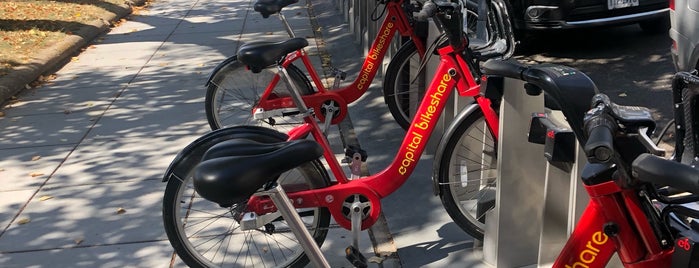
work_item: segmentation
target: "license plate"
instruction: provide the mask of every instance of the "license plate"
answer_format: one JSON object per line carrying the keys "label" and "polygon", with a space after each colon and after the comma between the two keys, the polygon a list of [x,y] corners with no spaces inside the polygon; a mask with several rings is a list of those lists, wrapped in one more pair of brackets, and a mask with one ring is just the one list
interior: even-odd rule
{"label": "license plate", "polygon": [[608,10],[637,6],[639,5],[639,0],[608,0]]}

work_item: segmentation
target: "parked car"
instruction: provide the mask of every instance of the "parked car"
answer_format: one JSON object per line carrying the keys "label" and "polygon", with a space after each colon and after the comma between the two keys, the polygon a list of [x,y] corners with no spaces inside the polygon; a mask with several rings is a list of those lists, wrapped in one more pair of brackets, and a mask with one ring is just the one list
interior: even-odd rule
{"label": "parked car", "polygon": [[699,0],[670,0],[670,7],[671,28],[669,34],[672,40],[671,53],[677,71],[689,71],[699,69]]}
{"label": "parked car", "polygon": [[654,33],[666,33],[670,26],[668,10],[668,0],[570,0],[566,1],[552,0],[508,0],[512,10],[511,15],[513,19],[513,27],[515,31],[520,33],[540,30],[563,29],[616,25],[638,23],[644,31]]}

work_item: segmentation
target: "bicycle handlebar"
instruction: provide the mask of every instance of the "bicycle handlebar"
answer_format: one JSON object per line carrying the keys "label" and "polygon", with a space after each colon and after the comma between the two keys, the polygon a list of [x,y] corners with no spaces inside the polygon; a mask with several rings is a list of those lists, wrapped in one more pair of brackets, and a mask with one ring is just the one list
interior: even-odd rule
{"label": "bicycle handlebar", "polygon": [[438,9],[436,4],[432,1],[426,1],[423,5],[421,10],[414,16],[417,21],[427,21],[427,19],[432,17],[436,13]]}
{"label": "bicycle handlebar", "polygon": [[642,154],[632,162],[632,169],[637,178],[642,181],[652,183],[658,185],[668,185],[674,188],[691,192],[695,194],[699,194],[699,170],[689,165],[663,158],[650,154]]}
{"label": "bicycle handlebar", "polygon": [[586,114],[585,129],[588,139],[583,149],[590,162],[595,163],[605,163],[611,160],[614,153],[613,142],[614,134],[617,130],[618,126],[612,117],[605,112],[606,107],[602,103],[589,112],[596,113],[589,118],[588,119]]}

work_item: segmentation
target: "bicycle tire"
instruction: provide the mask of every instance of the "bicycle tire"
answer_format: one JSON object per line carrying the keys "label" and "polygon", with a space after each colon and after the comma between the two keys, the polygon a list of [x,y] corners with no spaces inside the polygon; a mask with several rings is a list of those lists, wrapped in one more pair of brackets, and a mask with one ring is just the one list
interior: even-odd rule
{"label": "bicycle tire", "polygon": [[[258,73],[254,73],[249,70],[234,57],[232,61],[212,75],[213,79],[208,83],[205,101],[205,108],[207,120],[212,130],[234,125],[258,125],[273,128],[283,132],[289,129],[288,126],[295,126],[302,122],[302,118],[294,116],[272,117],[261,120],[255,120],[252,115],[252,108],[260,101],[260,96],[276,74],[272,69],[265,69]],[[298,85],[301,95],[308,95],[314,92],[309,80],[299,68],[291,64],[286,69],[292,81]],[[288,91],[284,82],[280,80],[275,86],[273,93],[279,96],[289,96]]]}
{"label": "bicycle tire", "polygon": [[[191,184],[191,173],[206,149],[223,140],[240,137],[249,138],[245,131],[223,135],[211,135],[203,140],[199,139],[183,150],[188,155],[179,155],[168,170],[171,170],[165,191],[163,202],[163,222],[167,236],[177,255],[190,267],[212,267],[238,265],[243,267],[257,264],[254,261],[274,261],[272,265],[266,264],[265,267],[303,267],[310,261],[290,231],[281,217],[273,220],[275,228],[243,231],[235,230],[238,221],[233,218],[233,214],[239,212],[235,205],[230,208],[222,208],[218,205],[198,197]],[[331,180],[319,160],[314,160],[280,176],[279,183],[284,185],[294,178],[297,183],[300,177],[289,177],[293,174],[300,175],[309,189],[327,187]],[[302,215],[305,223],[310,223],[309,231],[319,246],[324,242],[330,222],[331,215],[327,209],[320,207],[303,211]],[[262,142],[275,142],[284,141],[284,134],[268,133],[257,133],[256,140]],[[237,249],[241,251],[236,254],[227,251]],[[231,128],[221,129],[230,133]],[[212,241],[217,237],[221,237],[220,241]],[[176,174],[187,174],[180,177]],[[284,263],[275,263],[279,260]],[[225,258],[232,255],[231,259]],[[209,252],[213,248],[215,252]]]}
{"label": "bicycle tire", "polygon": [[[421,59],[416,46],[412,40],[407,40],[399,49],[392,58],[386,70],[385,77],[383,83],[383,90],[384,100],[394,120],[406,131],[424,95],[425,89],[428,82],[426,77],[424,68],[418,73],[414,72],[418,70],[421,63]],[[469,11],[470,17],[477,16],[477,11],[472,10],[478,7],[473,4],[467,5]],[[466,34],[469,36],[475,35],[475,23],[471,23]]]}
{"label": "bicycle tire", "polygon": [[485,213],[494,208],[495,198],[494,192],[497,173],[497,142],[495,137],[487,126],[482,111],[477,109],[459,124],[447,142],[439,164],[437,179],[440,190],[440,199],[448,214],[459,227],[474,238],[482,240],[484,235],[485,219]]}

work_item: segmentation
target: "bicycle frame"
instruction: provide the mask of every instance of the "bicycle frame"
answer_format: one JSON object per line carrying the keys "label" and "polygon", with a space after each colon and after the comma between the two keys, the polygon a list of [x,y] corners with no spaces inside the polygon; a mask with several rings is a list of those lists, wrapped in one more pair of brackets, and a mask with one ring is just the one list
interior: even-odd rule
{"label": "bicycle frame", "polygon": [[590,197],[590,201],[581,218],[553,266],[562,268],[569,267],[604,268],[616,251],[624,267],[643,268],[670,267],[674,247],[661,248],[660,243],[642,209],[637,191],[633,189],[622,189],[613,180],[595,185],[585,186],[587,192]]}
{"label": "bicycle frame", "polygon": [[[377,174],[353,180],[348,179],[332,151],[326,138],[314,118],[308,115],[304,117],[305,123],[292,129],[289,133],[289,140],[302,139],[311,134],[324,150],[324,157],[337,181],[334,185],[324,188],[294,192],[290,190],[286,192],[296,208],[321,207],[327,207],[333,217],[339,225],[347,229],[351,229],[351,222],[343,213],[343,203],[358,194],[367,198],[371,203],[371,208],[367,218],[362,220],[361,229],[366,229],[375,223],[380,213],[380,199],[389,195],[399,188],[408,178],[414,169],[417,161],[420,157],[453,89],[457,87],[459,96],[474,97],[482,110],[491,129],[497,135],[498,118],[490,104],[490,100],[480,95],[480,86],[474,79],[466,62],[461,55],[464,48],[455,48],[451,46],[445,46],[437,50],[440,56],[440,61],[433,78],[403,140],[396,157],[389,166]],[[248,202],[248,210],[260,215],[277,211],[273,203],[268,199],[254,195]],[[303,112],[306,108],[302,102],[298,104]],[[281,67],[279,71],[286,72]]]}
{"label": "bicycle frame", "polygon": [[[318,92],[303,97],[304,103],[316,111],[320,111],[321,105],[328,101],[334,101],[341,109],[339,114],[332,119],[331,124],[337,124],[346,116],[348,104],[356,100],[366,92],[377,73],[390,46],[391,40],[397,31],[401,37],[409,37],[415,44],[418,52],[421,56],[425,54],[425,46],[422,40],[416,34],[407,15],[403,9],[404,0],[390,1],[386,3],[387,14],[367,54],[359,74],[355,80],[350,85],[336,90],[330,91],[326,88],[314,68],[305,50],[301,49],[288,54],[281,64],[285,69],[296,60],[301,59],[313,82]],[[280,78],[277,73],[261,95],[256,107],[253,107],[252,111],[259,109],[266,111],[296,107],[290,97],[276,97],[272,93]],[[321,120],[325,120],[324,115],[320,113],[316,115]]]}

